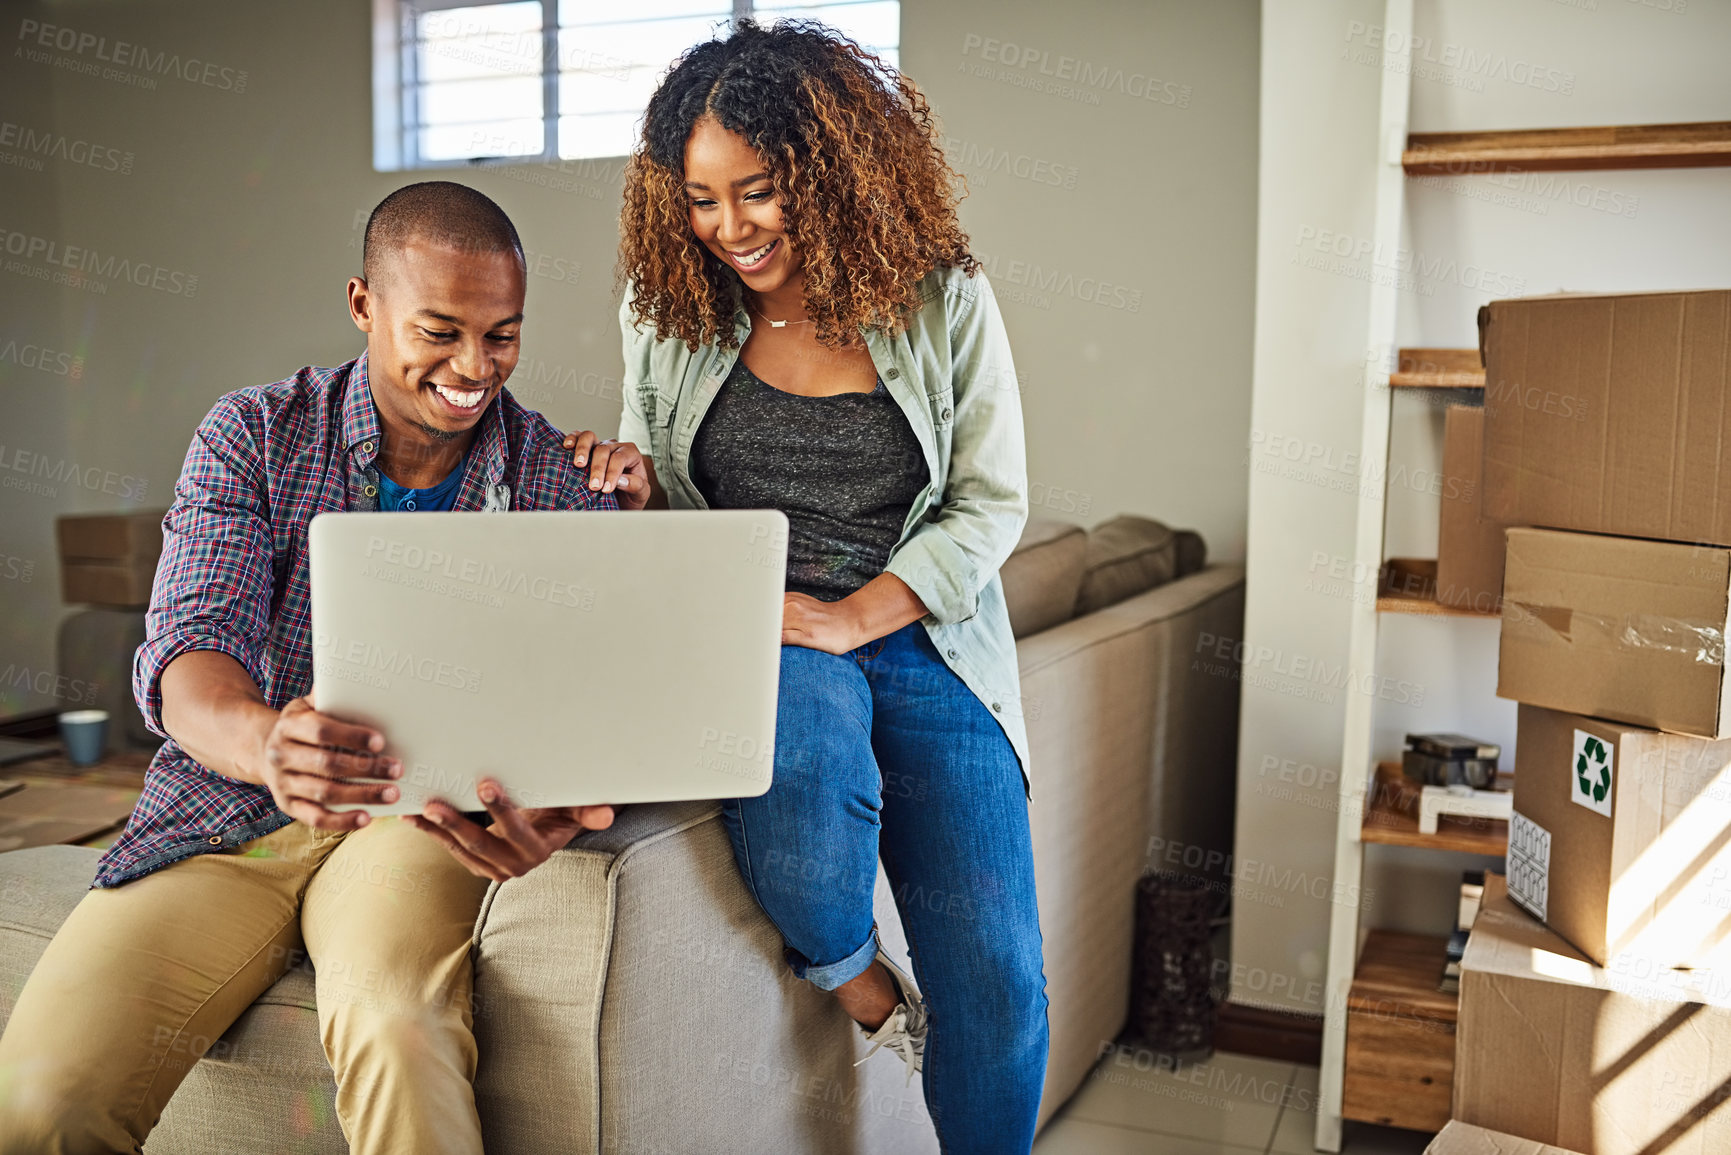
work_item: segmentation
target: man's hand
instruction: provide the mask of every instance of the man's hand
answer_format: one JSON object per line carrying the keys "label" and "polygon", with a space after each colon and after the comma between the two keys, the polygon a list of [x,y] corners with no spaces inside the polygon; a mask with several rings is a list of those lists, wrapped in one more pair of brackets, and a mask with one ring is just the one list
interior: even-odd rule
{"label": "man's hand", "polygon": [[292,818],[316,828],[349,831],[368,824],[371,815],[362,810],[335,812],[329,806],[394,802],[399,789],[387,781],[351,783],[341,779],[392,779],[402,776],[401,761],[381,755],[386,740],[379,731],[319,714],[305,697],[289,702],[263,737],[255,761],[257,779],[270,790],[276,805]]}
{"label": "man's hand", "polygon": [[855,610],[858,605],[850,598],[826,602],[806,594],[791,592],[784,594],[782,644],[800,646],[838,655],[843,654],[874,639],[864,628]]}
{"label": "man's hand", "polygon": [[652,467],[634,443],[599,438],[593,431],[583,430],[566,435],[563,446],[573,451],[573,465],[579,469],[588,468],[588,487],[591,492],[614,493],[622,509],[639,510],[649,503],[654,489]]}
{"label": "man's hand", "polygon": [[455,859],[473,874],[499,882],[525,875],[585,830],[606,829],[614,819],[613,806],[520,809],[509,802],[500,783],[483,777],[476,792],[494,821],[490,827],[481,827],[444,801],[429,802],[419,816],[406,816],[405,821],[442,842]]}

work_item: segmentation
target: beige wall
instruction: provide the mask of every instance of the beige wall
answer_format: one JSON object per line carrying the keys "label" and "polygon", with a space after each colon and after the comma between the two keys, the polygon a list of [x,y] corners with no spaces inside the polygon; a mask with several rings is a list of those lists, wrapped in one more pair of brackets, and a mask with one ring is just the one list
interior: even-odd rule
{"label": "beige wall", "polygon": [[[1002,3],[907,0],[902,61],[942,114],[954,157],[974,186],[964,216],[999,288],[1024,384],[1032,478],[1040,511],[1090,522],[1129,510],[1200,528],[1219,557],[1242,556],[1253,234],[1258,12],[1254,3]],[[0,338],[85,352],[78,381],[0,360],[11,412],[0,440],[63,473],[66,462],[146,482],[145,504],[167,502],[194,425],[220,393],[352,357],[363,347],[343,308],[343,281],[358,268],[360,225],[377,199],[414,176],[372,172],[370,12],[358,0],[299,0],[291,5],[240,5],[214,0],[10,4],[0,35],[13,42],[28,19],[90,35],[213,64],[208,83],[160,77],[153,91],[67,66],[96,66],[96,49],[45,52],[51,62],[6,55],[4,119],[131,154],[127,174],[48,159],[41,172],[0,164],[1,227],[159,268],[198,280],[190,296],[109,279],[105,292],[54,286],[0,269]],[[616,428],[620,363],[612,284],[619,184],[616,160],[454,174],[497,198],[513,216],[543,275],[531,278],[523,354],[512,389],[559,425]],[[52,665],[49,625],[60,612],[51,534],[55,514],[125,505],[98,486],[60,483],[51,497],[0,487],[0,594],[6,609],[0,668]],[[1026,87],[1066,57],[1090,66],[1088,81],[1056,94]],[[35,563],[30,582],[7,579],[10,555]],[[22,697],[0,684],[0,711],[18,708]]]}

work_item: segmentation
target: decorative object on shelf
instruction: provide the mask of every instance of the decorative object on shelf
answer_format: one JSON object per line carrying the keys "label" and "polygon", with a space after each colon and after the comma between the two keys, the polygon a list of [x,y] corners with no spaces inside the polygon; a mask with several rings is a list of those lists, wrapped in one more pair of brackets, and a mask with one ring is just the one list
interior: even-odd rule
{"label": "decorative object on shelf", "polygon": [[1143,1043],[1162,1054],[1186,1061],[1211,1055],[1217,1007],[1211,988],[1213,957],[1209,926],[1217,904],[1215,892],[1204,879],[1155,873],[1139,881],[1132,981],[1130,1029]]}
{"label": "decorative object on shelf", "polygon": [[1469,818],[1509,821],[1512,813],[1513,793],[1507,790],[1481,790],[1462,785],[1442,786],[1423,786],[1420,794],[1418,814],[1418,829],[1421,834],[1437,834],[1439,818],[1444,815]]}
{"label": "decorative object on shelf", "polygon": [[1402,762],[1403,772],[1415,782],[1444,787],[1462,785],[1475,790],[1481,790],[1494,786],[1501,746],[1458,734],[1442,733],[1438,734],[1408,734]]}

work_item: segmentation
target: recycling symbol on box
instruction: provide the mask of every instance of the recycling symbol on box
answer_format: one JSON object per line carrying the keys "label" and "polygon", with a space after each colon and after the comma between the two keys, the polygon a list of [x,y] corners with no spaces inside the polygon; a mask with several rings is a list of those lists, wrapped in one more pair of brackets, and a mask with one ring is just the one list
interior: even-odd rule
{"label": "recycling symbol on box", "polygon": [[1574,739],[1571,796],[1574,801],[1606,816],[1610,816],[1614,766],[1614,752],[1603,739],[1576,729]]}

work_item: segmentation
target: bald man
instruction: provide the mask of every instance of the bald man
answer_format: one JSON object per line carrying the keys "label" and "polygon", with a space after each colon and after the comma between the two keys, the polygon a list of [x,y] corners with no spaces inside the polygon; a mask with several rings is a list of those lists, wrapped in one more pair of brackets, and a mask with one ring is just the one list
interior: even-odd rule
{"label": "bald man", "polygon": [[490,826],[435,801],[418,817],[371,820],[353,804],[395,800],[402,765],[383,754],[386,736],[313,709],[306,534],[312,516],[330,510],[556,510],[616,508],[612,485],[591,493],[554,428],[503,389],[518,359],[525,293],[525,257],[514,226],[494,202],[461,184],[432,182],[400,188],[376,208],[367,226],[362,275],[347,281],[348,308],[367,345],[359,359],[222,396],[197,429],[177,486],[133,685],[150,727],[165,738],[125,831],[101,859],[93,887],[44,952],[0,1037],[0,1153],[137,1152],[187,1071],[260,994],[303,957],[314,965],[322,1042],[337,1081],[337,1117],[356,1155],[482,1151],[472,1086],[471,933],[488,882],[526,874],[583,829],[610,825],[610,807],[518,810],[494,781],[479,784]]}

